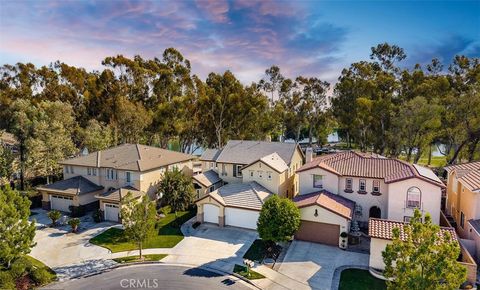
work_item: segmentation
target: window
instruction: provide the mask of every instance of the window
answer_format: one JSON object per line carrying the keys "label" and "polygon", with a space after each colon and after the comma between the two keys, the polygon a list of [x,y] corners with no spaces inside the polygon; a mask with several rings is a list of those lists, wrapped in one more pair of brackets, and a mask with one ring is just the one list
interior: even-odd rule
{"label": "window", "polygon": [[241,169],[242,165],[234,164],[233,167],[233,176],[236,177],[242,177],[242,174]]}
{"label": "window", "polygon": [[405,222],[409,223],[412,217],[410,216],[404,216],[404,222]]}
{"label": "window", "polygon": [[378,180],[374,180],[373,183],[373,192],[380,192],[380,181]]}
{"label": "window", "polygon": [[421,192],[419,188],[416,187],[412,187],[408,189],[407,194],[407,207],[410,208],[420,208],[421,196]]}
{"label": "window", "polygon": [[92,172],[93,176],[96,176],[97,174],[97,169],[96,168],[92,168]]}
{"label": "window", "polygon": [[70,166],[70,173],[72,173],[73,175],[74,171],[74,167],[72,166]]}
{"label": "window", "polygon": [[210,168],[214,168],[214,162],[210,162]]}
{"label": "window", "polygon": [[215,190],[215,186],[211,186],[209,189],[209,192],[213,192]]}
{"label": "window", "polygon": [[126,172],[126,182],[129,183],[131,182],[131,172]]}
{"label": "window", "polygon": [[365,192],[366,190],[366,180],[362,179],[360,179],[359,182],[359,191],[361,192]]}
{"label": "window", "polygon": [[258,171],[258,176],[259,178],[263,178],[263,171]]}
{"label": "window", "polygon": [[89,167],[87,167],[87,175],[91,175],[91,168]]}
{"label": "window", "polygon": [[460,225],[463,229],[464,227],[465,216],[463,212],[463,210],[460,215]]}
{"label": "window", "polygon": [[227,176],[226,167],[225,169],[225,164],[222,164],[222,176]]}
{"label": "window", "polygon": [[272,179],[272,172],[267,172],[267,179],[270,180]]}
{"label": "window", "polygon": [[65,172],[68,173],[69,173],[69,166],[65,166]]}
{"label": "window", "polygon": [[353,180],[351,178],[347,178],[346,180],[345,189],[347,191],[352,191]]}
{"label": "window", "polygon": [[313,175],[313,187],[316,188],[323,188],[323,176],[319,175]]}
{"label": "window", "polygon": [[254,175],[254,171],[250,170],[249,172],[251,177],[255,176]]}

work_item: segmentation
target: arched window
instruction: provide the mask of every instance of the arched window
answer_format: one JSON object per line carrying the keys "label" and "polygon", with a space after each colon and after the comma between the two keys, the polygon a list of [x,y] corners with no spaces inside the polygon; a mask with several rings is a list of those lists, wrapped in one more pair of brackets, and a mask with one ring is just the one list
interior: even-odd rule
{"label": "arched window", "polygon": [[412,187],[408,189],[407,194],[407,207],[410,208],[420,208],[421,200],[421,192],[419,188],[417,187]]}

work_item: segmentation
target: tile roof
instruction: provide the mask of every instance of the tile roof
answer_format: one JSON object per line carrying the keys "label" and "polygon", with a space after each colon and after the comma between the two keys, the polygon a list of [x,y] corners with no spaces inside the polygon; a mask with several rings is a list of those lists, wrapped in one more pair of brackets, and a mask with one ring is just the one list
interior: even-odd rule
{"label": "tile roof", "polygon": [[58,181],[54,183],[41,186],[37,187],[38,190],[42,190],[52,192],[57,192],[75,195],[81,195],[85,194],[104,189],[104,187],[96,184],[85,178],[81,176],[76,176],[71,178]]}
{"label": "tile roof", "polygon": [[201,184],[206,187],[210,187],[210,186],[219,182],[223,180],[218,176],[218,173],[213,170],[208,170],[203,173],[195,175],[192,177],[193,179]]}
{"label": "tile roof", "polygon": [[448,173],[454,172],[461,183],[467,188],[472,191],[480,191],[480,161],[475,162],[461,164],[447,166],[444,168]]}
{"label": "tile roof", "polygon": [[223,186],[205,196],[203,199],[210,196],[225,206],[229,206],[242,208],[256,210],[261,210],[261,208],[266,199],[274,194],[270,192],[270,191],[256,182],[249,182],[247,183],[231,183]]}
{"label": "tile roof", "polygon": [[464,175],[460,178],[458,180],[467,188],[472,191],[480,191],[480,170],[476,170],[468,173]]}
{"label": "tile roof", "polygon": [[461,164],[451,165],[445,166],[444,169],[450,172],[450,171],[457,170],[469,171],[476,170],[480,170],[480,161],[476,161],[476,162],[465,163]]}
{"label": "tile roof", "polygon": [[201,160],[208,161],[215,161],[218,157],[218,156],[221,152],[221,150],[219,149],[206,149],[202,154],[199,159]]}
{"label": "tile roof", "polygon": [[[215,161],[223,163],[249,164],[265,156],[276,152],[284,161],[287,165],[290,164],[291,160],[298,145],[294,143],[271,142],[261,141],[231,140],[230,139],[218,155]],[[203,154],[201,158],[203,158]]]}
{"label": "tile roof", "polygon": [[146,194],[142,192],[131,186],[127,186],[116,189],[113,189],[109,191],[94,196],[100,199],[104,199],[118,202],[122,201],[129,192],[131,192],[134,198],[140,197]]}
{"label": "tile roof", "polygon": [[241,169],[246,168],[260,161],[264,163],[276,171],[280,173],[282,173],[289,168],[288,167],[288,166],[282,158],[275,152],[273,153],[262,157],[262,158],[258,159],[247,165]]}
{"label": "tile roof", "polygon": [[[402,240],[406,240],[407,236],[403,228],[409,223],[382,219],[370,218],[369,221],[369,237],[389,240],[393,240],[393,228],[399,228],[400,232],[400,237]],[[457,236],[454,228],[448,227],[442,227],[440,233],[441,236],[443,237],[445,233],[449,232],[453,239],[457,240]]]}
{"label": "tile roof", "polygon": [[116,169],[138,171],[144,171],[161,167],[176,163],[194,159],[195,156],[178,152],[155,147],[137,144],[124,144],[111,148],[91,153],[87,155],[73,158],[61,161],[60,164],[77,165],[81,166],[100,167],[114,168]]}
{"label": "tile roof", "polygon": [[341,196],[332,193],[325,190],[321,191],[302,195],[297,195],[293,200],[299,208],[313,205],[317,205],[322,207],[332,212],[349,219],[352,219],[354,211],[355,206],[355,202]]}
{"label": "tile roof", "polygon": [[299,168],[297,172],[305,171],[315,168],[321,168],[341,176],[348,176],[372,178],[384,179],[385,183],[390,183],[410,178],[416,177],[435,184],[444,187],[443,183],[438,179],[430,169],[416,165],[416,167],[404,161],[392,158],[388,158],[375,154],[365,154],[352,151],[345,151],[321,156],[316,158]]}

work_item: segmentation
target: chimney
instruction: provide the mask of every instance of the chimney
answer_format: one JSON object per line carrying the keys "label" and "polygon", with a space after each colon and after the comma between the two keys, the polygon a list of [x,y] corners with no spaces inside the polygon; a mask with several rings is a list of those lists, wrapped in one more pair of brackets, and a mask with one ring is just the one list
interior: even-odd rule
{"label": "chimney", "polygon": [[306,150],[305,154],[306,158],[306,163],[310,163],[313,159],[313,148],[311,147],[307,147]]}

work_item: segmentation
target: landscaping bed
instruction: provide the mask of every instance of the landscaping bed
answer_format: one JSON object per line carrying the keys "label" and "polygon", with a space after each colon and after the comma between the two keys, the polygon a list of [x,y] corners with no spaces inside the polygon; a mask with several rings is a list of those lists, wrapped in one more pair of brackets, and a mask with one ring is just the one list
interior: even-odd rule
{"label": "landscaping bed", "polygon": [[[194,210],[189,211],[179,212],[178,211],[176,220],[174,213],[170,213],[157,221],[155,228],[156,234],[147,240],[143,245],[143,249],[154,248],[171,248],[178,244],[184,237],[180,229],[181,225],[197,214]],[[113,252],[118,252],[134,250],[138,248],[136,244],[129,242],[125,237],[123,229],[111,228],[106,231],[96,236],[90,240],[90,243],[107,248],[108,249]]]}
{"label": "landscaping bed", "polygon": [[266,277],[257,272],[251,270],[247,272],[247,270],[246,266],[244,266],[236,264],[234,267],[234,268],[233,272],[241,276],[250,280],[261,279]]}
{"label": "landscaping bed", "polygon": [[265,258],[270,258],[276,261],[276,260],[279,255],[281,251],[282,247],[278,245],[270,245],[263,240],[257,238],[252,244],[245,254],[244,254],[243,258],[262,263]]}
{"label": "landscaping bed", "polygon": [[159,261],[166,257],[168,255],[164,254],[149,254],[147,255],[143,255],[143,260],[140,260],[140,256],[131,256],[118,258],[112,259],[116,262],[121,263],[133,263],[137,262],[154,261]]}
{"label": "landscaping bed", "polygon": [[56,273],[51,269],[41,262],[29,256],[25,256],[14,261],[9,269],[0,269],[0,289],[10,289],[14,288],[19,289],[31,289],[48,284],[56,279]]}
{"label": "landscaping bed", "polygon": [[347,269],[343,270],[340,277],[339,290],[347,290],[351,289],[362,290],[383,290],[387,289],[385,281],[376,278],[371,275],[368,270],[354,269]]}

